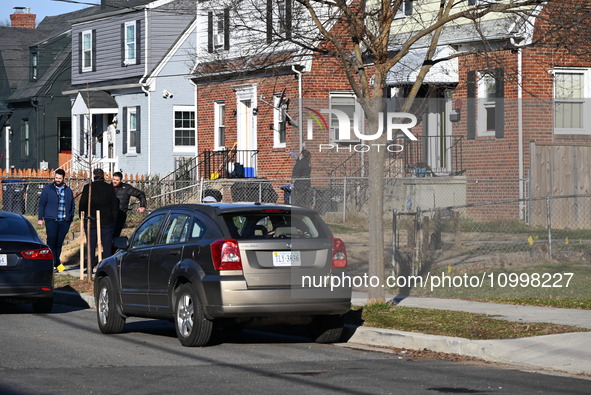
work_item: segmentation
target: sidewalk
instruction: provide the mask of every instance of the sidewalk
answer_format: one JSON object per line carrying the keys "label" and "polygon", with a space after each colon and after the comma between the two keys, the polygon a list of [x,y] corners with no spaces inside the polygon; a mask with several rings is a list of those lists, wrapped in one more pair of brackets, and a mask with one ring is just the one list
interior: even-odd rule
{"label": "sidewalk", "polygon": [[[579,375],[591,375],[591,332],[581,332],[502,340],[474,340],[452,337],[431,335],[366,327],[349,328],[351,333],[348,342],[367,345],[393,347],[419,350],[426,349],[434,351],[474,357],[489,361],[505,363],[527,367]],[[591,310],[568,309],[500,304],[448,299],[409,297],[399,302],[399,306],[461,311],[492,315],[501,320],[524,322],[544,322],[569,325],[591,329]],[[367,294],[354,291],[352,301],[356,305],[364,305],[367,301]]]}
{"label": "sidewalk", "polygon": [[[441,336],[368,327],[347,326],[346,331],[347,344],[354,345],[391,347],[418,350],[426,349],[437,352],[450,353],[479,358],[484,360],[520,366],[526,368],[578,375],[591,375],[591,332],[582,332],[503,340],[473,340],[455,337]],[[591,329],[591,310],[565,309],[545,307],[511,305],[448,299],[408,297],[399,302],[399,306],[461,311],[492,315],[501,320],[523,322],[544,322],[571,325]],[[94,297],[90,295],[56,291],[54,302],[95,309]],[[367,294],[360,292],[354,292],[352,298],[353,305],[365,305],[367,301]],[[79,277],[79,269],[72,267],[60,274]],[[386,298],[393,299],[392,294]]]}

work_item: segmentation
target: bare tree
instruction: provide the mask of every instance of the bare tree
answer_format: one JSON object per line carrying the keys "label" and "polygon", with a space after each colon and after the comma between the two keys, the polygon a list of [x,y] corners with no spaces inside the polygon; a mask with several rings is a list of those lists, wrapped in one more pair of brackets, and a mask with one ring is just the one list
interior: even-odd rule
{"label": "bare tree", "polygon": [[[330,59],[338,63],[364,112],[367,135],[378,135],[384,106],[383,99],[388,97],[388,74],[396,65],[404,64],[415,49],[421,48],[421,62],[408,62],[409,68],[418,65],[416,78],[405,92],[397,111],[410,112],[432,66],[461,57],[476,56],[494,62],[496,54],[513,48],[495,45],[491,39],[492,33],[501,31],[516,38],[513,42],[514,48],[542,44],[557,45],[557,41],[587,54],[581,43],[569,43],[573,36],[564,33],[574,25],[589,24],[589,6],[570,1],[542,0],[360,0],[356,1],[334,0],[296,0],[292,3],[278,0],[231,0],[223,5],[217,2],[207,6],[227,10],[231,15],[229,29],[232,33],[233,51],[210,51],[200,55],[200,62],[224,66],[237,72],[242,68],[258,66],[262,68],[296,61]],[[384,150],[371,150],[369,156],[369,275],[384,278]],[[441,54],[438,50],[441,45],[452,43],[457,35],[471,36],[473,45],[456,46],[451,53]],[[370,302],[384,301],[384,287],[371,287],[369,296]],[[530,33],[538,20],[543,23],[544,29],[534,35]],[[386,143],[387,136],[382,135],[376,143]],[[530,38],[522,41],[529,34]]]}

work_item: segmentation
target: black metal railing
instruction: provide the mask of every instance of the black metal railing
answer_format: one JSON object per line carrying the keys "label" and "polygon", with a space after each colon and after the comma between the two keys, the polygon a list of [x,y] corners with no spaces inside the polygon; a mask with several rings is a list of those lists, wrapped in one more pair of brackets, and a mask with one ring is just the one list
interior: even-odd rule
{"label": "black metal railing", "polygon": [[249,178],[257,176],[257,168],[258,150],[237,150],[231,149],[229,150],[205,150],[199,156],[203,159],[199,161],[199,178],[207,179],[228,178]]}

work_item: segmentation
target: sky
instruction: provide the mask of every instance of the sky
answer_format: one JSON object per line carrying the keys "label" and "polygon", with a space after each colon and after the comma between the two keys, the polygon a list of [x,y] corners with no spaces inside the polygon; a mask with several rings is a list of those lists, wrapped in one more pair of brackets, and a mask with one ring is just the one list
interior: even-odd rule
{"label": "sky", "polygon": [[10,22],[10,14],[14,13],[14,7],[21,7],[30,8],[30,12],[36,15],[36,20],[37,24],[45,17],[71,12],[93,5],[100,4],[100,0],[24,0],[0,0],[0,22]]}

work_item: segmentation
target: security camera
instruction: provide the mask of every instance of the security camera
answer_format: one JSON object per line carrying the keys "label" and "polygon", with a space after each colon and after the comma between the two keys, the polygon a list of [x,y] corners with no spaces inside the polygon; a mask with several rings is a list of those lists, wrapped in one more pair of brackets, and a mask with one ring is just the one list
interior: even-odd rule
{"label": "security camera", "polygon": [[165,90],[163,90],[163,98],[172,98],[173,96],[169,91]]}

